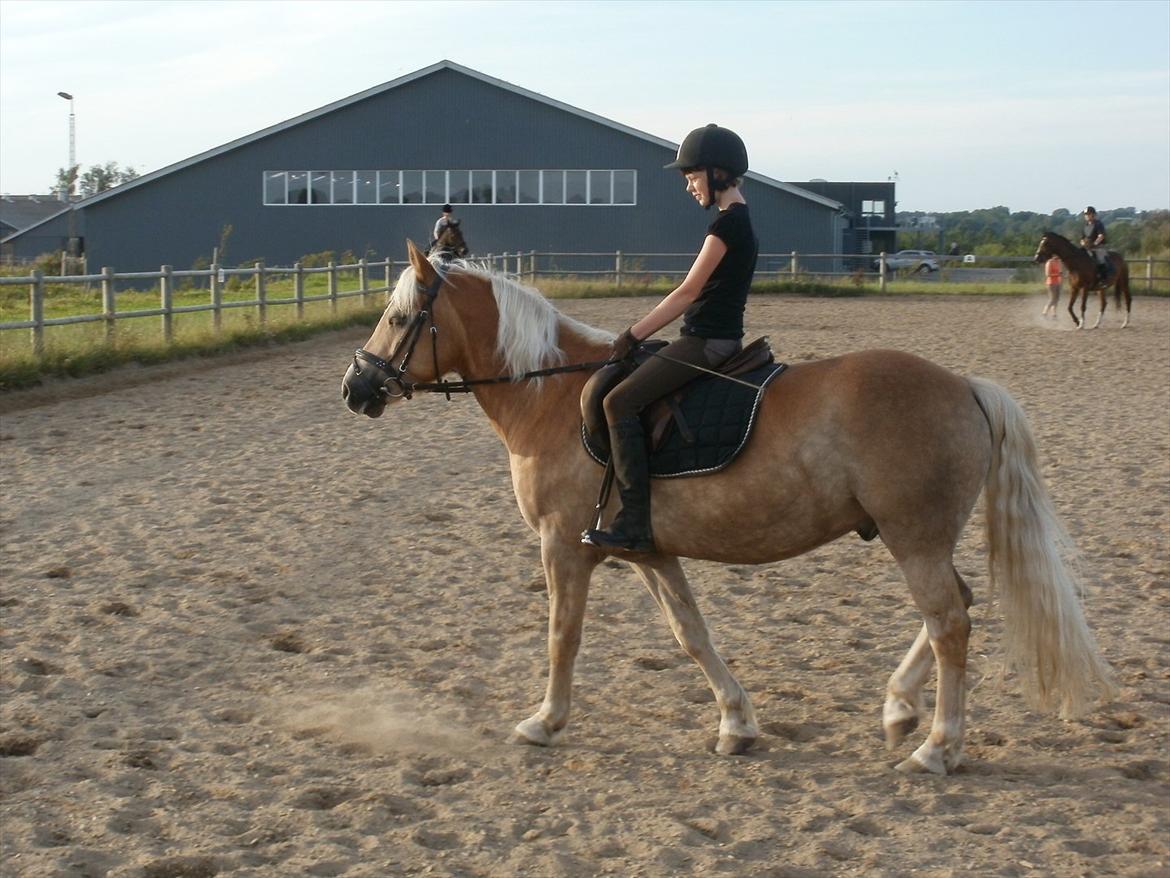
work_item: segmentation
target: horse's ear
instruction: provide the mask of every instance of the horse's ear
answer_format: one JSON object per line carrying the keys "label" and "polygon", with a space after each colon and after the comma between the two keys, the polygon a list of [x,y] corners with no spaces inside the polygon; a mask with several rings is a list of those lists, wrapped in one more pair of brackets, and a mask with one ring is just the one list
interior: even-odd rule
{"label": "horse's ear", "polygon": [[449,225],[455,227],[459,226],[461,221],[458,219],[452,219],[450,220],[449,221]]}
{"label": "horse's ear", "polygon": [[429,287],[437,277],[436,271],[423,252],[416,246],[412,240],[407,239],[408,259],[415,272],[416,280],[425,287]]}

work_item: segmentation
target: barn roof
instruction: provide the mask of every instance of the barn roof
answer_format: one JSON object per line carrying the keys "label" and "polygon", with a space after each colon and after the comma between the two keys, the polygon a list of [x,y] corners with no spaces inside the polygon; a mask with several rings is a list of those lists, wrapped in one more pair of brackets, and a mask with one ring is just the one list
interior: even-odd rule
{"label": "barn roof", "polygon": [[[575,115],[673,151],[677,150],[677,144],[548,97],[511,84],[448,60],[443,60],[429,66],[313,110],[139,177],[131,181],[75,203],[74,208],[84,208],[117,196],[165,176],[292,128],[338,110],[444,70],[450,70],[479,80],[490,85]],[[793,185],[750,171],[745,177],[785,191],[793,195],[830,208],[841,209],[839,202]]]}

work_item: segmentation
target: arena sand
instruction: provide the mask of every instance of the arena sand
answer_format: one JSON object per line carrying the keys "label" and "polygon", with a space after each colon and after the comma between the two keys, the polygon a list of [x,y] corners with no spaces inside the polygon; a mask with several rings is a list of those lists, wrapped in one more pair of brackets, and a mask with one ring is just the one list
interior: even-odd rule
{"label": "arena sand", "polygon": [[[1041,319],[1036,298],[753,299],[750,334],[769,334],[780,357],[794,362],[869,347],[896,347],[1005,384],[1029,412],[1054,500],[1083,553],[1087,614],[1120,680],[1120,697],[1074,723],[1031,712],[997,667],[999,619],[986,605],[986,563],[978,511],[958,549],[957,566],[976,592],[966,767],[950,778],[899,775],[891,766],[915,747],[920,731],[896,755],[885,752],[879,723],[885,683],[921,624],[884,546],[850,537],[788,562],[756,567],[685,564],[719,646],[754,698],[764,735],[750,755],[729,759],[712,754],[718,714],[703,680],[625,564],[610,560],[595,575],[568,734],[555,749],[510,745],[511,726],[534,711],[544,691],[546,602],[537,541],[516,512],[503,449],[471,398],[420,397],[374,422],[347,413],[338,391],[361,330],[261,353],[70,382],[0,399],[3,552],[0,647],[0,874],[7,876],[596,876],[1154,876],[1170,874],[1170,545],[1170,300],[1138,298],[1132,328],[1083,331]],[[650,301],[562,301],[567,314],[618,332]]]}

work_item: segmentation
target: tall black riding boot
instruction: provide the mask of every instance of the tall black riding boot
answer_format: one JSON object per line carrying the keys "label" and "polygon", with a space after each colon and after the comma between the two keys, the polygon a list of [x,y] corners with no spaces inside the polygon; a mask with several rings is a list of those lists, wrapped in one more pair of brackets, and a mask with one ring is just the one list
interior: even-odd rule
{"label": "tall black riding boot", "polygon": [[614,475],[622,506],[607,530],[589,529],[582,536],[582,541],[606,549],[649,553],[655,551],[650,521],[650,486],[648,454],[644,429],[638,416],[619,420],[610,426],[610,443],[614,466]]}

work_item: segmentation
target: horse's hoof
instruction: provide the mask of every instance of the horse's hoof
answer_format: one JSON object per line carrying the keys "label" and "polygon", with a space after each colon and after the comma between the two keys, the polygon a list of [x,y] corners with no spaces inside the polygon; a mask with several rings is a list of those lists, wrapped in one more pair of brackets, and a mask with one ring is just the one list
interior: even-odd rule
{"label": "horse's hoof", "polygon": [[515,727],[511,739],[512,743],[546,747],[553,745],[560,736],[560,731],[552,732],[548,731],[543,721],[538,717],[534,716],[520,723]]}
{"label": "horse's hoof", "polygon": [[928,766],[921,762],[913,755],[896,765],[896,770],[905,774],[933,774],[946,775],[945,769],[935,768]]}
{"label": "horse's hoof", "polygon": [[729,735],[721,735],[715,749],[717,754],[733,756],[745,754],[755,743],[757,738],[753,736]]}
{"label": "horse's hoof", "polygon": [[909,734],[916,730],[919,724],[919,718],[916,714],[896,721],[888,722],[883,725],[885,733],[887,749],[892,751],[898,747]]}

